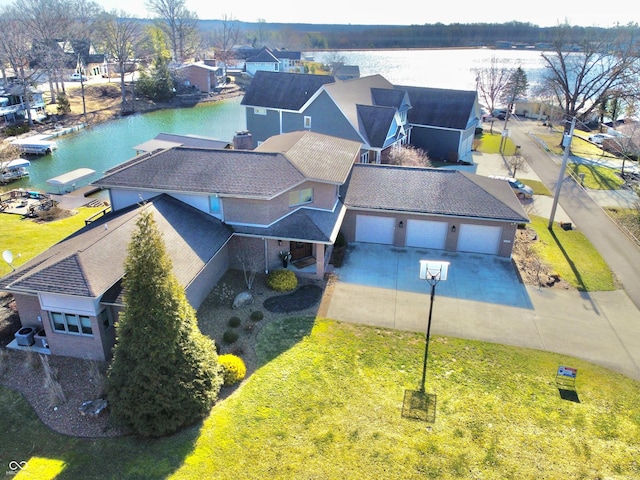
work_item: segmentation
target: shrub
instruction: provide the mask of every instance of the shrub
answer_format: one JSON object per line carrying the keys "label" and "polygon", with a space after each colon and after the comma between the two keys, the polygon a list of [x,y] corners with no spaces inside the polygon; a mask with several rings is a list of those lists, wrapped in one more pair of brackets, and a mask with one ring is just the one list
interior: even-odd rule
{"label": "shrub", "polygon": [[231,344],[237,341],[239,336],[237,332],[233,330],[226,330],[223,335],[223,339],[224,343]]}
{"label": "shrub", "polygon": [[264,316],[263,312],[258,310],[259,311],[253,311],[250,316],[250,319],[254,321],[255,322],[262,320],[264,317]]}
{"label": "shrub", "polygon": [[59,94],[57,98],[57,112],[60,116],[61,115],[67,114],[71,112],[71,108],[70,103],[66,95],[64,94]]}
{"label": "shrub", "polygon": [[289,270],[284,269],[281,269],[270,272],[266,281],[269,288],[276,291],[281,292],[289,291],[294,290],[297,286],[298,282],[294,272]]}
{"label": "shrub", "polygon": [[343,248],[347,246],[347,243],[345,235],[340,230],[335,241],[334,248]]}
{"label": "shrub", "polygon": [[229,327],[234,328],[238,327],[241,323],[241,319],[238,317],[234,316],[229,319],[228,324]]}
{"label": "shrub", "polygon": [[244,379],[246,374],[246,367],[244,361],[239,357],[233,354],[225,354],[220,356],[219,357],[219,363],[222,367],[223,383],[226,387],[232,385]]}

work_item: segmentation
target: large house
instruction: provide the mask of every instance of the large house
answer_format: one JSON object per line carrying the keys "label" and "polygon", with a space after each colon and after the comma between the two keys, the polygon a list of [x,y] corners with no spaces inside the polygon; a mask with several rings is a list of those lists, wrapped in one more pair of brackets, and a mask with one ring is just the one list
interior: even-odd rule
{"label": "large house", "polygon": [[110,358],[114,340],[114,323],[123,307],[122,279],[127,248],[138,217],[143,211],[151,211],[161,231],[177,277],[193,307],[197,308],[228,268],[240,269],[245,261],[259,262],[264,272],[283,267],[279,252],[290,252],[293,262],[287,267],[320,278],[324,276],[336,237],[341,230],[349,242],[368,242],[510,256],[518,224],[529,221],[508,183],[457,171],[360,164],[361,142],[303,130],[270,137],[254,150],[191,147],[192,139],[161,141],[153,148],[110,170],[94,184],[109,190],[112,211],[25,264],[0,280],[0,289],[14,294],[24,332],[40,330],[40,352],[100,360]]}
{"label": "large house", "polygon": [[245,60],[245,69],[248,74],[253,76],[259,71],[283,72],[288,73],[304,73],[304,69],[301,58],[301,52],[297,51],[281,50],[276,49],[272,50],[267,47],[263,47]]}
{"label": "large house", "polygon": [[375,75],[342,81],[330,76],[289,74],[277,72],[257,72],[241,102],[246,108],[246,124],[258,144],[274,135],[299,130],[307,130],[361,142],[361,163],[384,163],[390,150],[396,146],[408,143],[427,151],[430,158],[451,161],[463,160],[470,155],[474,136],[481,114],[476,92],[470,91],[395,86],[380,75]]}

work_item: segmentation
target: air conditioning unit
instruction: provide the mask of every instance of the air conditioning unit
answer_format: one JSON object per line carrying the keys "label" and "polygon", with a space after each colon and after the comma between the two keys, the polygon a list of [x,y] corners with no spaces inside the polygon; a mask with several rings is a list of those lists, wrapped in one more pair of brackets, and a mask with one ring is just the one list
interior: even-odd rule
{"label": "air conditioning unit", "polygon": [[48,349],[49,347],[47,340],[46,333],[44,330],[45,329],[41,329],[35,334],[34,338],[35,344],[37,347],[44,348]]}
{"label": "air conditioning unit", "polygon": [[35,328],[31,327],[22,327],[15,335],[16,342],[18,346],[31,346],[34,344]]}

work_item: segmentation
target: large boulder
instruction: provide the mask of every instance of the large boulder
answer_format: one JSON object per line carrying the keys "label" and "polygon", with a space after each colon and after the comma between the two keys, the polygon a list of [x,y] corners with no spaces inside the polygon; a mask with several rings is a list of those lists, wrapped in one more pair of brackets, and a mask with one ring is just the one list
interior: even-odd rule
{"label": "large boulder", "polygon": [[254,302],[253,296],[248,290],[237,295],[234,300],[232,306],[233,309],[238,309],[251,304]]}

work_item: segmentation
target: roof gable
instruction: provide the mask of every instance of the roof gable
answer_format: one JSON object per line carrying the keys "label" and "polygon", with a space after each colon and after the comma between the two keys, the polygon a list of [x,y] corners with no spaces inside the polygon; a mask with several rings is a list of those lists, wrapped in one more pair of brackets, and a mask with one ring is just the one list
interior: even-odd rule
{"label": "roof gable", "polygon": [[298,131],[272,137],[257,147],[256,151],[282,152],[293,165],[308,179],[340,184],[345,183],[353,164],[359,156],[361,142],[352,141],[308,131]]}
{"label": "roof gable", "polygon": [[247,106],[261,107],[294,111],[299,111],[312,96],[324,85],[335,81],[332,76],[277,72],[257,71],[243,98],[241,104]]}
{"label": "roof gable", "polygon": [[398,86],[394,88],[407,91],[412,107],[408,113],[408,121],[412,124],[464,130],[468,127],[470,118],[474,114],[477,95],[475,91],[470,91],[417,87]]}
{"label": "roof gable", "polygon": [[392,137],[393,141],[397,140],[395,117],[396,113],[396,108],[361,105],[357,105],[358,116],[361,134],[367,139],[370,146],[376,148],[385,148],[387,145],[387,139]]}

